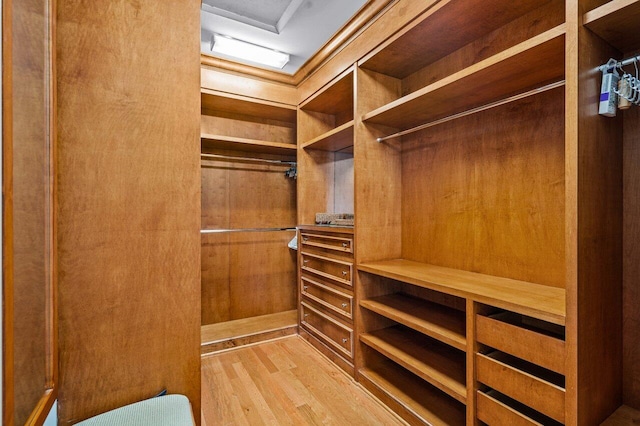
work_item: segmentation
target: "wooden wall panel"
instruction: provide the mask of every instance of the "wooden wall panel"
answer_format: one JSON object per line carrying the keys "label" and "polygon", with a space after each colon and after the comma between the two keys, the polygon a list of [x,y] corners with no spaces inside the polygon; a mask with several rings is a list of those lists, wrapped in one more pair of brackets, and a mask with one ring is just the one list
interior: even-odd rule
{"label": "wooden wall panel", "polygon": [[622,183],[622,124],[620,120],[602,117],[596,113],[602,74],[596,68],[619,53],[581,25],[583,10],[577,1],[567,2],[567,39],[566,163],[567,313],[566,339],[567,355],[566,382],[566,425],[586,425],[601,424],[622,402]]}
{"label": "wooden wall panel", "polygon": [[457,120],[403,137],[402,192],[402,258],[433,264],[564,288],[564,138],[563,89],[556,90]]}
{"label": "wooden wall panel", "polygon": [[[296,269],[295,254],[286,245],[294,235],[293,231],[209,234],[202,237],[202,325],[286,311],[295,309],[296,289],[295,285]],[[202,159],[202,229],[221,229],[291,227],[296,226],[296,181],[284,176],[287,166],[252,163],[236,161]],[[224,155],[234,155],[233,151],[215,151]],[[260,156],[252,152],[251,157]]]}
{"label": "wooden wall panel", "polygon": [[[49,168],[48,87],[47,49],[49,36],[47,22],[48,2],[41,0],[15,1],[4,8],[12,7],[12,46],[11,53],[13,62],[4,65],[12,68],[13,112],[13,137],[4,143],[13,143],[13,233],[7,233],[5,237],[13,239],[13,333],[4,337],[13,352],[13,371],[4,373],[13,375],[15,386],[5,390],[9,397],[13,396],[13,412],[9,413],[12,407],[5,404],[5,419],[12,415],[14,424],[24,425],[49,386],[48,367],[48,340],[47,297],[50,280],[50,217]],[[12,335],[13,341],[6,339]]]}
{"label": "wooden wall panel", "polygon": [[102,412],[152,396],[166,388],[168,392],[184,394],[190,399],[197,423],[200,419],[200,291],[199,42],[199,1],[169,2],[113,0],[96,8],[94,3],[58,0],[58,207],[60,380],[59,409],[60,424],[70,424]]}
{"label": "wooden wall panel", "polygon": [[269,81],[258,78],[204,66],[201,66],[201,87],[213,90],[218,90],[223,92],[236,94],[291,105],[297,105],[297,90],[295,85]]}
{"label": "wooden wall panel", "polygon": [[638,307],[640,303],[640,216],[640,108],[633,107],[624,113],[624,179],[623,183],[624,193],[624,219],[623,234],[624,238],[623,259],[624,282],[623,293],[623,363],[623,392],[624,404],[640,410],[640,344],[640,311]]}

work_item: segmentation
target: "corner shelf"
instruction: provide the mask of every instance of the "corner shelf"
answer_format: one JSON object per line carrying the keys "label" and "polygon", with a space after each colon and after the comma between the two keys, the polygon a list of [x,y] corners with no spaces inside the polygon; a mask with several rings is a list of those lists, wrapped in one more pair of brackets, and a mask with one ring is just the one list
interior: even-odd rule
{"label": "corner shelf", "polygon": [[251,139],[228,136],[219,135],[201,134],[202,148],[213,148],[246,152],[251,152],[296,157],[297,145],[277,142],[270,142]]}
{"label": "corner shelf", "polygon": [[354,124],[354,120],[350,120],[350,121],[302,144],[302,149],[314,149],[328,151],[340,151],[353,146]]}
{"label": "corner shelf", "polygon": [[583,22],[585,26],[617,49],[624,53],[634,50],[640,47],[640,32],[637,25],[640,21],[640,0],[613,0],[584,14]]}
{"label": "corner shelf", "polygon": [[520,92],[563,79],[564,67],[565,24],[563,24],[471,66],[432,84],[365,114],[362,118],[364,122],[379,124],[403,130],[437,119],[492,102]]}
{"label": "corner shelf", "polygon": [[358,265],[357,270],[468,299],[560,325],[565,325],[566,309],[565,303],[566,293],[563,289],[522,281],[448,268],[402,259],[372,262]]}
{"label": "corner shelf", "polygon": [[465,406],[457,401],[438,391],[422,380],[391,361],[387,360],[370,367],[359,370],[360,382],[377,397],[390,402],[397,407],[394,411],[407,411],[416,421],[436,426],[455,425],[465,425]]}
{"label": "corner shelf", "polygon": [[440,341],[462,351],[466,350],[467,344],[465,335],[466,331],[466,322],[465,313],[448,307],[400,293],[396,293],[360,301],[360,306]]}
{"label": "corner shelf", "polygon": [[465,370],[465,353],[461,352],[428,338],[419,333],[402,326],[396,326],[360,335],[360,341],[432,385],[464,404],[466,403]]}
{"label": "corner shelf", "polygon": [[203,115],[211,115],[210,112],[215,111],[221,111],[272,120],[295,124],[297,110],[295,106],[264,100],[226,93],[214,90],[201,88],[201,109]]}

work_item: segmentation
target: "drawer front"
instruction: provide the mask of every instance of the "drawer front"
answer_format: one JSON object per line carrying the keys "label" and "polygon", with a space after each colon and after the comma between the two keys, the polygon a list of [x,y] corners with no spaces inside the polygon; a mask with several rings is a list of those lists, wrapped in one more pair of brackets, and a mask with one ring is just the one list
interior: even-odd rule
{"label": "drawer front", "polygon": [[564,424],[565,404],[565,393],[564,389],[538,377],[534,376],[509,365],[494,358],[494,354],[490,355],[476,354],[477,368],[477,380],[482,383]]}
{"label": "drawer front", "polygon": [[313,280],[308,277],[304,276],[301,279],[301,294],[306,297],[327,308],[349,319],[352,319],[353,301],[353,297],[330,287]]}
{"label": "drawer front", "polygon": [[481,343],[561,374],[564,374],[565,368],[564,362],[565,356],[565,341],[533,331],[492,318],[478,315],[476,319],[476,340]]}
{"label": "drawer front", "polygon": [[351,359],[353,352],[353,330],[347,327],[330,317],[313,308],[304,302],[301,302],[301,324],[313,334],[317,336],[339,352]]}
{"label": "drawer front", "polygon": [[518,426],[542,426],[542,424],[535,421],[481,391],[477,391],[477,395],[476,410],[478,419],[490,426],[499,426],[503,425]]}
{"label": "drawer front", "polygon": [[324,249],[337,251],[343,253],[353,253],[353,237],[344,237],[323,235],[301,232],[301,243],[303,247],[315,247]]}
{"label": "drawer front", "polygon": [[351,279],[352,275],[353,264],[351,263],[303,252],[301,254],[302,270],[314,273],[323,277],[331,279],[350,286],[352,285]]}

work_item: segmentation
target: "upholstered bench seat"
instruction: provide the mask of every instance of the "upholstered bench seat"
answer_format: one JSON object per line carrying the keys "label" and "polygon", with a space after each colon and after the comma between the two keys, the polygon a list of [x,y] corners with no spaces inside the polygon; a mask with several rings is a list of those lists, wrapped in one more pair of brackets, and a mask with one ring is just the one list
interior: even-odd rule
{"label": "upholstered bench seat", "polygon": [[122,407],[90,418],[77,424],[83,426],[194,426],[193,417],[189,400],[183,395],[166,395],[145,400]]}

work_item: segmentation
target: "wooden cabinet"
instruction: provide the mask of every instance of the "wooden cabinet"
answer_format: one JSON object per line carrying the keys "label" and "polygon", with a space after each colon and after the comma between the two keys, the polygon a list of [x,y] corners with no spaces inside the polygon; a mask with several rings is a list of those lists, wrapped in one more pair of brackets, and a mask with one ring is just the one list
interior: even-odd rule
{"label": "wooden cabinet", "polygon": [[353,267],[353,229],[345,228],[310,226],[301,226],[298,231],[300,304],[300,334],[349,374],[354,375],[354,338],[353,307],[354,293],[352,275]]}

